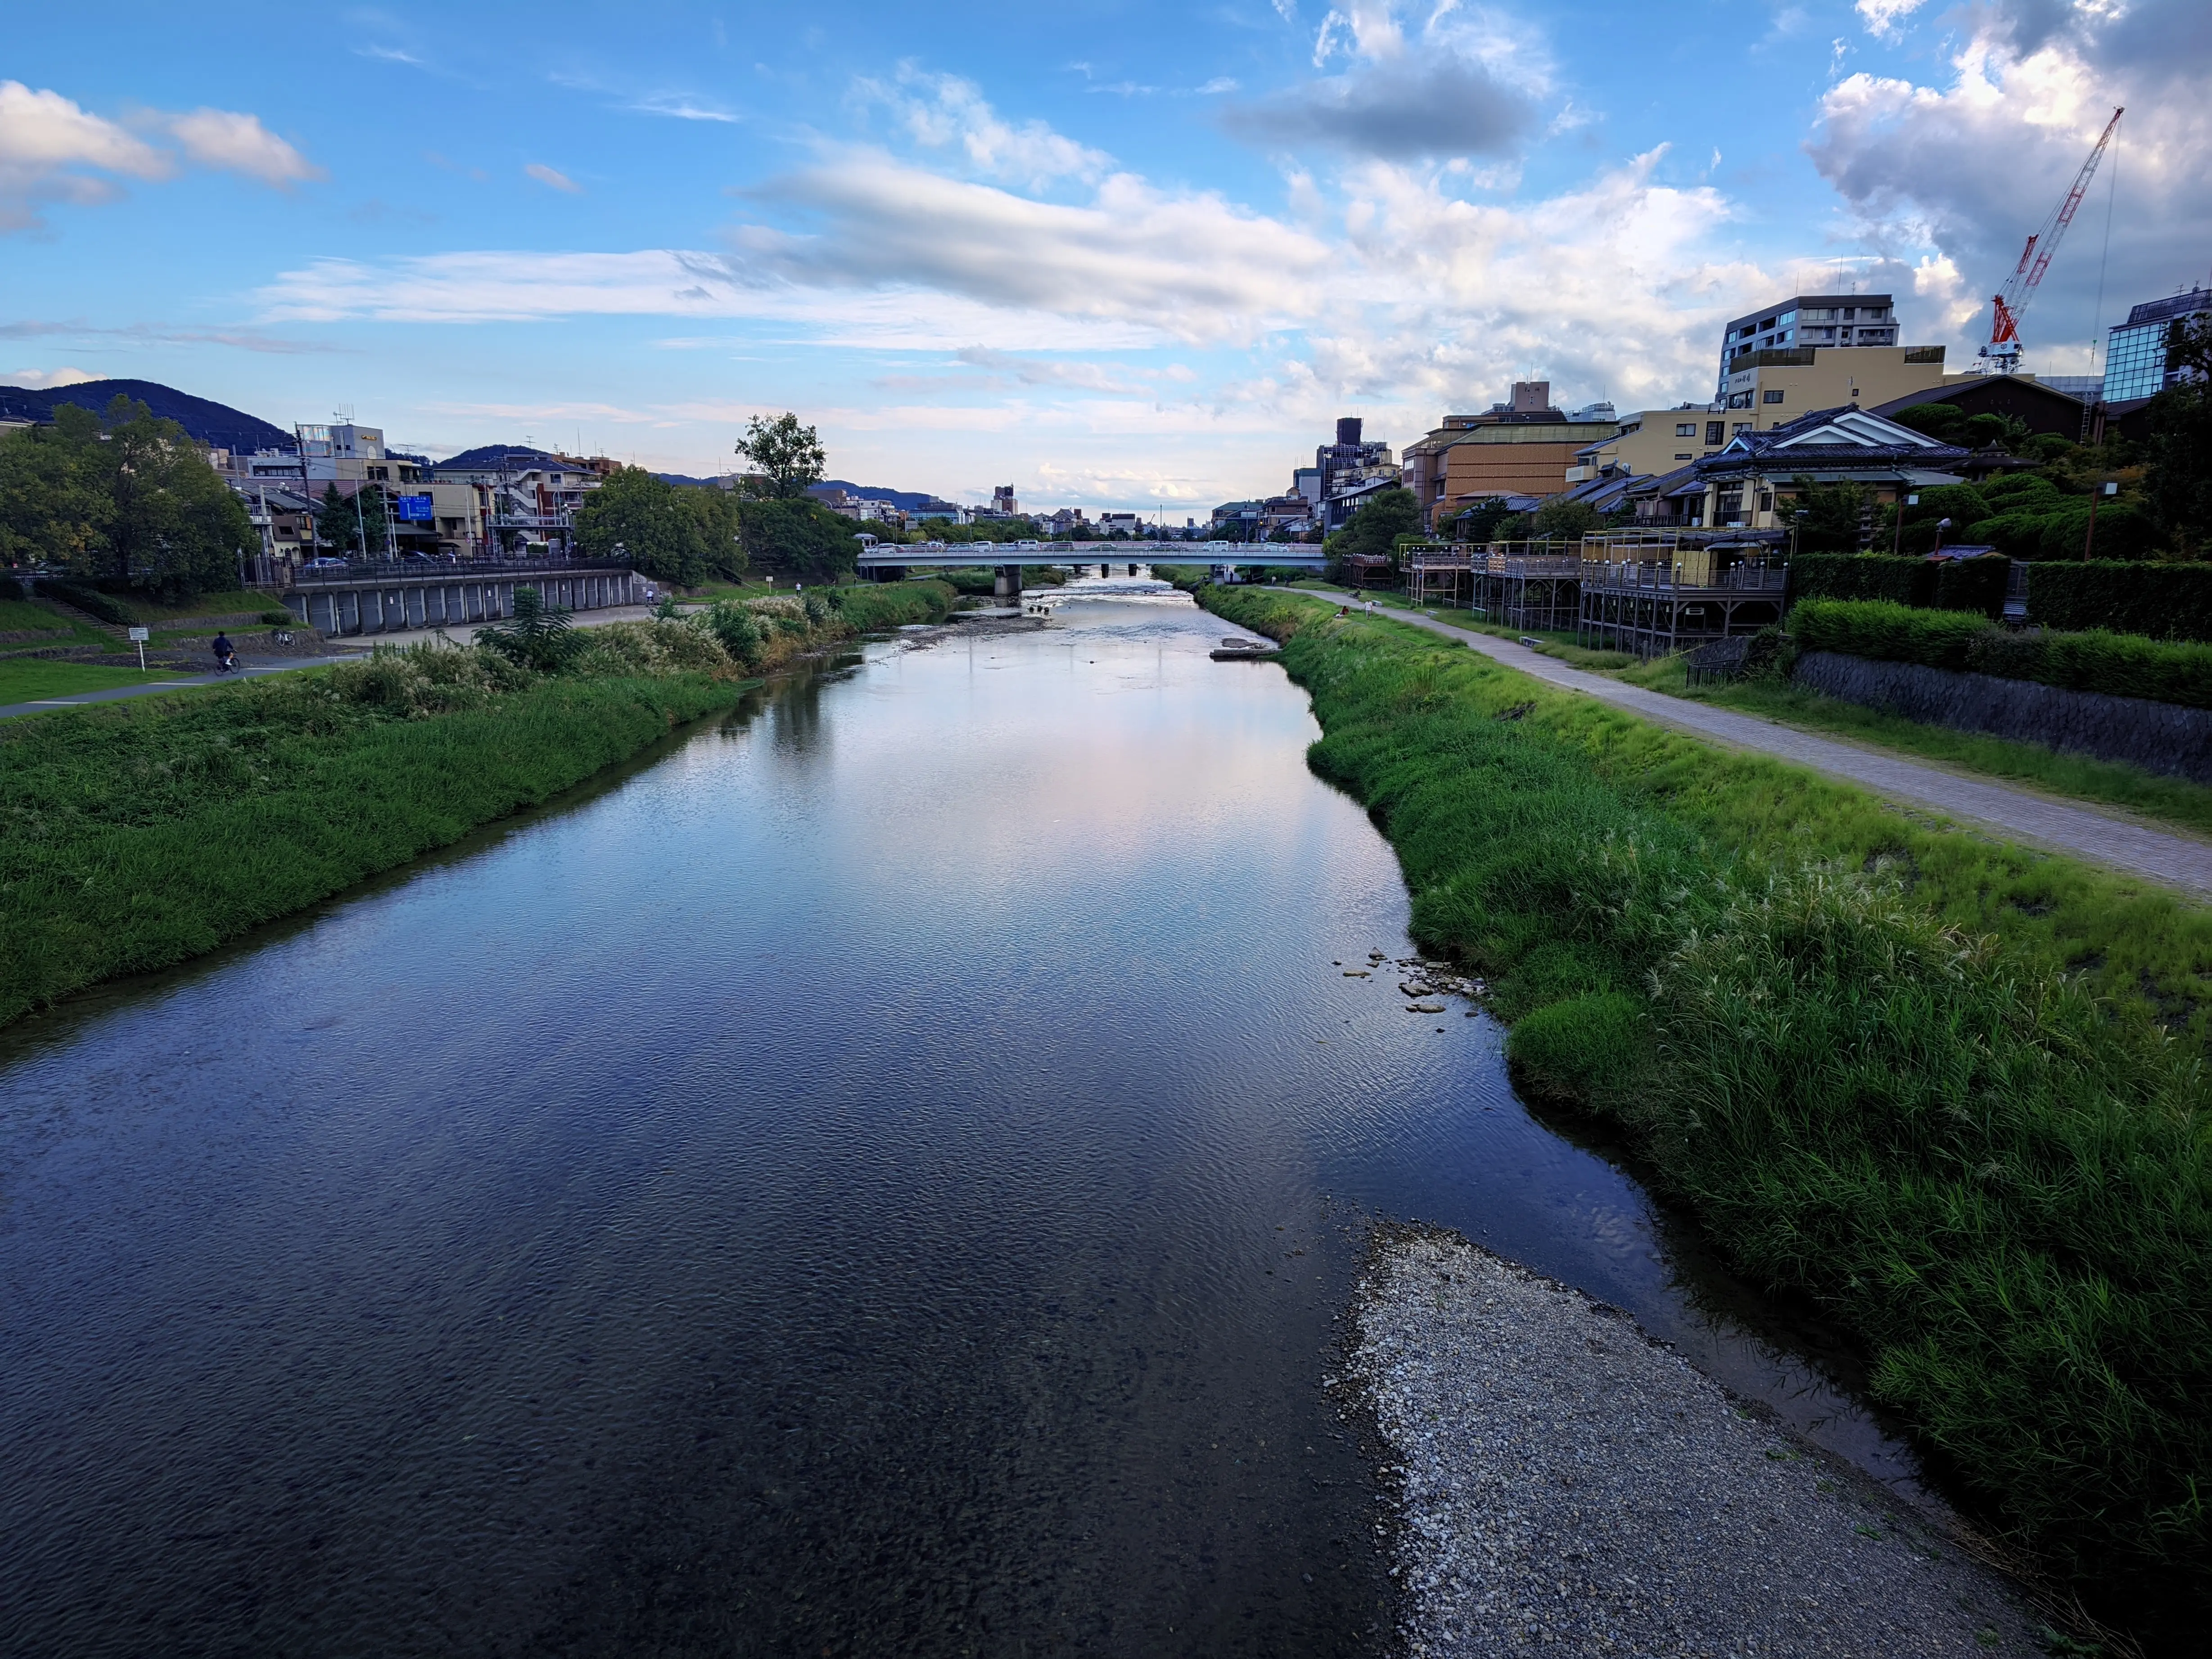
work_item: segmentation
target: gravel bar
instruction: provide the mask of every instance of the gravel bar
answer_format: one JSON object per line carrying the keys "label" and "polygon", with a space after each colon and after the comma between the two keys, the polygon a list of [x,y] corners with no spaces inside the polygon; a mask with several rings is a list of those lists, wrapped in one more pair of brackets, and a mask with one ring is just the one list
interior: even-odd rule
{"label": "gravel bar", "polygon": [[1450,1234],[1396,1229],[1380,1237],[1358,1295],[1358,1339],[1347,1378],[1375,1414],[1400,1506],[1394,1551],[1404,1643],[1413,1655],[1976,1656],[2042,1654],[2039,1625],[2003,1577],[1961,1553],[1936,1518],[1911,1509],[1874,1481],[1800,1442],[1639,1329],[1626,1316]]}

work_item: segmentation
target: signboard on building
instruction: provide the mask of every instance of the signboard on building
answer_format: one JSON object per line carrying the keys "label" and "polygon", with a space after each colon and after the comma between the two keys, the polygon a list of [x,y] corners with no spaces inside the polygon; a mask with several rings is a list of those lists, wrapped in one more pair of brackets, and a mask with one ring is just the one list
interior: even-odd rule
{"label": "signboard on building", "polygon": [[433,518],[433,497],[428,494],[416,495],[402,494],[396,496],[396,517],[403,521],[429,522]]}

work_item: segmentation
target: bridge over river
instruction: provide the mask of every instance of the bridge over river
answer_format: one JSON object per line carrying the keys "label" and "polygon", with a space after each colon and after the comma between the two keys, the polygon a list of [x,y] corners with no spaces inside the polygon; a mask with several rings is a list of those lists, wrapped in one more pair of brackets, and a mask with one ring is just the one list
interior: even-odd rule
{"label": "bridge over river", "polygon": [[866,548],[857,562],[860,574],[876,580],[901,580],[915,569],[991,568],[998,574],[994,589],[1000,597],[1013,598],[1020,592],[1023,565],[1054,565],[1084,569],[1097,564],[1102,576],[1111,575],[1118,565],[1134,576],[1141,566],[1153,563],[1203,565],[1222,574],[1241,568],[1291,568],[1319,572],[1326,562],[1320,550],[1310,544],[1240,544],[1225,542],[1136,541],[1104,544],[1064,541],[1024,541],[1011,543],[877,544]]}

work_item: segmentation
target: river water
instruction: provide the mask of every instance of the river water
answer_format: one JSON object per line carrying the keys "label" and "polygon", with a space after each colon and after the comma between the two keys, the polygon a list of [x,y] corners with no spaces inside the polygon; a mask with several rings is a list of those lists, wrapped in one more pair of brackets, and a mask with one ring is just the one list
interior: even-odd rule
{"label": "river water", "polygon": [[1736,1388],[1890,1477],[1900,1454],[1803,1358],[1803,1338],[1711,1269],[1615,1164],[1533,1119],[1511,1094],[1488,1018],[1409,1014],[1392,970],[1348,979],[1372,949],[1407,956],[1406,894],[1382,837],[1302,763],[1316,727],[1279,667],[1207,660],[1224,627],[1179,597],[1121,582],[1078,585],[1042,632],[883,641],[667,744],[612,780],[183,970],[103,990],[0,1036],[0,1647],[10,1655],[1370,1653],[1391,1620],[1382,1492],[1329,1376],[1370,1218],[1441,1222],[1626,1308]]}

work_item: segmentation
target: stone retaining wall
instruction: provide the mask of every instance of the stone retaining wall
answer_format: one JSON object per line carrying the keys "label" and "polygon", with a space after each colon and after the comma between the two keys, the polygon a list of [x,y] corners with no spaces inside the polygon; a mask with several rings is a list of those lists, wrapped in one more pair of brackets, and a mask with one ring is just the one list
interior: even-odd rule
{"label": "stone retaining wall", "polygon": [[1926,723],[2029,742],[2212,784],[2212,710],[2058,688],[2033,682],[1816,651],[1800,655],[1793,671],[1794,682],[1808,690]]}

